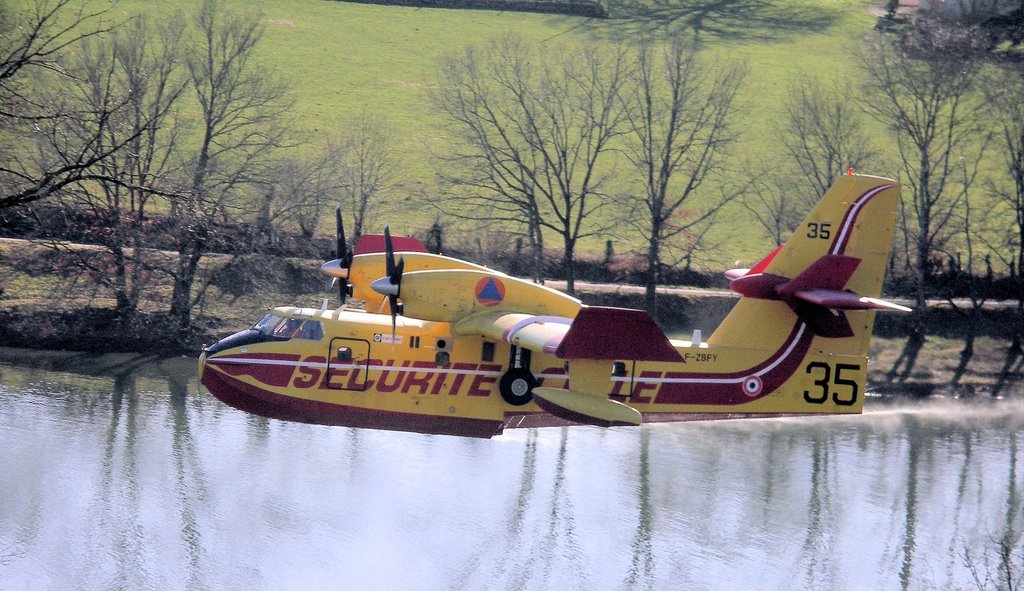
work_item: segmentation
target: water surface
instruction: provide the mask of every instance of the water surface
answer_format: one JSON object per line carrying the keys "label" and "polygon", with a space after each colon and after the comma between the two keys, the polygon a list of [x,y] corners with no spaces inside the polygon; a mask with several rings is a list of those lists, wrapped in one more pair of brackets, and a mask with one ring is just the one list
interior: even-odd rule
{"label": "water surface", "polygon": [[586,427],[511,430],[492,441],[295,424],[256,418],[221,404],[198,385],[194,360],[33,353],[7,349],[0,356],[0,589],[792,589],[923,589],[976,588],[971,569],[996,577],[1001,572],[1000,547],[1011,549],[1017,574],[1024,566],[1020,439],[1024,434],[1024,407],[1019,401],[895,403],[870,400],[864,416],[693,423],[609,429]]}

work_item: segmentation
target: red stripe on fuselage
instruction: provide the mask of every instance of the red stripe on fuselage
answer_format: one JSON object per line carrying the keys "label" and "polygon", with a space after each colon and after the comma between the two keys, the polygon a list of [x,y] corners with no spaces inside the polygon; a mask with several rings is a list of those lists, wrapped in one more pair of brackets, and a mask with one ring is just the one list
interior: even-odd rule
{"label": "red stripe on fuselage", "polygon": [[[295,364],[302,356],[295,354],[252,353],[252,354],[219,356],[208,360],[207,363],[215,364],[223,372],[233,376],[249,376],[267,385],[281,388],[289,386],[295,369]],[[246,363],[251,359],[252,363]]]}
{"label": "red stripe on fuselage", "polygon": [[304,399],[270,392],[220,373],[216,369],[208,368],[203,373],[202,382],[213,395],[226,404],[243,411],[270,418],[323,425],[394,430],[431,434],[444,434],[488,438],[501,433],[504,421],[498,421],[437,415],[404,413],[363,408]]}
{"label": "red stripe on fuselage", "polygon": [[[801,322],[797,322],[782,346],[772,355],[763,362],[744,371],[717,374],[709,373],[666,372],[662,378],[654,380],[647,387],[660,383],[653,400],[654,404],[671,404],[738,405],[762,398],[775,391],[792,376],[806,355],[814,336]],[[752,397],[742,388],[747,377],[758,377],[762,383],[761,391]],[[648,402],[650,398],[643,396],[643,383],[637,383],[626,402],[639,403]]]}

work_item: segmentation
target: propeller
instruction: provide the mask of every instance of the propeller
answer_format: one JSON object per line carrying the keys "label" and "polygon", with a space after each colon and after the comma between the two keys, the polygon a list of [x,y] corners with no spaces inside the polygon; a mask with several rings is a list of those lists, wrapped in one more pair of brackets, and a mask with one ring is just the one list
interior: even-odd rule
{"label": "propeller", "polygon": [[337,204],[335,212],[336,224],[336,258],[321,265],[321,271],[332,278],[327,286],[327,290],[331,290],[337,285],[339,289],[339,295],[343,305],[347,297],[352,294],[352,287],[348,280],[349,268],[352,262],[352,255],[347,246],[341,212],[341,205]]}
{"label": "propeller", "polygon": [[401,307],[398,301],[401,289],[401,281],[404,269],[404,257],[399,259],[396,265],[393,245],[389,227],[385,225],[384,231],[385,249],[385,268],[386,276],[375,281],[371,285],[372,289],[388,298],[392,324],[392,339],[395,335],[397,314],[401,313]]}

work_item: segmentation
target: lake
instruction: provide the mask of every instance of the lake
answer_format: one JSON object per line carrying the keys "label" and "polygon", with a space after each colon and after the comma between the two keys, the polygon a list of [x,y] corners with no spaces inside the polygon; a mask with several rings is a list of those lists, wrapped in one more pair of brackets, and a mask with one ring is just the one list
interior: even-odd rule
{"label": "lake", "polygon": [[723,421],[606,429],[583,427],[512,430],[490,441],[287,423],[255,417],[221,404],[198,384],[195,360],[0,350],[0,590],[59,589],[974,589],[989,576],[995,589],[1010,557],[1013,578],[1024,572],[1024,467],[1020,447],[1024,429],[1023,401],[900,401],[871,399],[863,416]]}

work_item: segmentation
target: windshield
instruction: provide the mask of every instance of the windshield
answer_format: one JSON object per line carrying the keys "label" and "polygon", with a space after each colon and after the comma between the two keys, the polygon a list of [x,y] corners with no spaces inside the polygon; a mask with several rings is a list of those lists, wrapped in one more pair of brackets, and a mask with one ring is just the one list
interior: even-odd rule
{"label": "windshield", "polygon": [[269,335],[273,334],[275,328],[284,318],[271,313],[267,313],[251,328],[265,335]]}
{"label": "windshield", "polygon": [[306,320],[282,317],[268,312],[251,328],[264,335],[284,339],[298,338],[302,339],[319,340],[323,337],[323,329],[321,323],[316,320]]}

